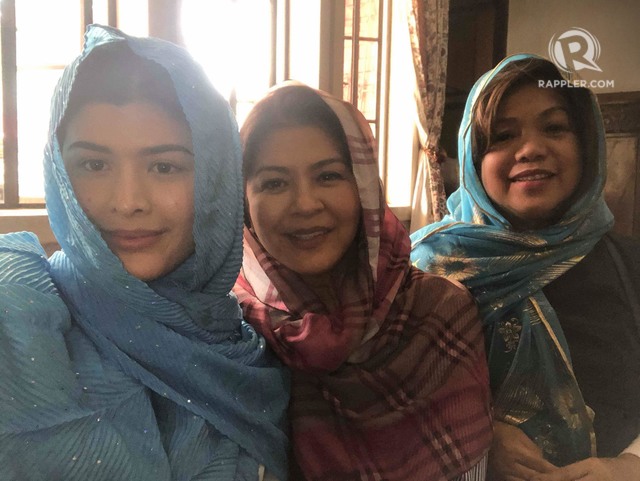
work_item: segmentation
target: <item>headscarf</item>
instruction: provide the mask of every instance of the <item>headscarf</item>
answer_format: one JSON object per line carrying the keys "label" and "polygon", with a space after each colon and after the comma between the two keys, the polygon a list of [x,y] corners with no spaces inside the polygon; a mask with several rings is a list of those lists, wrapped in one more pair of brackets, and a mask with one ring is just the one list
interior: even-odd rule
{"label": "headscarf", "polygon": [[564,465],[595,454],[591,412],[584,402],[573,373],[567,343],[555,312],[542,291],[544,287],[580,261],[612,226],[613,218],[602,196],[606,175],[605,139],[601,116],[595,97],[590,94],[590,114],[597,140],[595,151],[584,150],[583,163],[597,166],[595,175],[583,180],[582,192],[556,224],[535,231],[516,232],[492,203],[482,185],[473,162],[471,128],[476,99],[498,72],[513,61],[539,57],[521,54],[508,57],[478,80],[469,94],[459,132],[460,187],[450,196],[447,205],[450,213],[441,221],[423,228],[412,234],[412,262],[422,269],[463,282],[477,299],[487,336],[490,375],[494,397],[494,418],[521,427],[553,463]]}
{"label": "headscarf", "polygon": [[[289,392],[288,375],[267,348],[263,338],[244,322],[236,298],[230,293],[241,264],[243,202],[240,147],[236,123],[225,100],[212,87],[205,74],[184,49],[162,40],[130,37],[111,27],[89,26],[82,54],[63,72],[52,101],[50,130],[44,163],[47,207],[52,228],[61,248],[48,262],[33,235],[12,234],[0,244],[0,266],[5,262],[1,295],[10,303],[3,316],[0,397],[0,479],[131,480],[258,480],[259,463],[282,480],[286,479],[287,441],[283,425]],[[138,56],[155,62],[168,71],[191,131],[195,157],[194,226],[195,253],[171,273],[148,284],[128,274],[79,205],[64,166],[56,131],[65,111],[77,69],[92,52],[111,42],[124,42]]]}
{"label": "headscarf", "polygon": [[362,218],[354,269],[334,274],[333,282],[340,307],[332,312],[297,275],[268,254],[251,229],[244,228],[245,248],[243,266],[235,288],[247,319],[264,335],[280,358],[294,370],[290,414],[293,450],[306,480],[365,479],[405,480],[409,479],[452,480],[477,464],[488,451],[491,438],[487,374],[480,325],[472,298],[458,284],[422,272],[409,265],[409,240],[406,230],[384,201],[378,175],[375,142],[365,118],[351,104],[317,92],[335,113],[345,133],[362,209]]}

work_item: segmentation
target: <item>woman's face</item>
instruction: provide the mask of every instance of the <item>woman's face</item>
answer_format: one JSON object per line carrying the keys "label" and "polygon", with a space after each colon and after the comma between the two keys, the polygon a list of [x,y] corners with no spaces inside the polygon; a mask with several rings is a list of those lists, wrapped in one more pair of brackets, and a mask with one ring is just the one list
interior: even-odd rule
{"label": "woman's face", "polygon": [[171,272],[195,250],[192,231],[194,215],[194,158],[190,130],[186,122],[175,119],[160,107],[149,103],[135,102],[120,106],[104,103],[91,103],[84,106],[69,122],[62,148],[63,159],[78,202],[99,231],[110,249],[122,262],[127,272],[144,281],[153,280]]}
{"label": "woman's face", "polygon": [[259,148],[253,172],[246,181],[246,193],[251,223],[259,240],[267,251],[282,264],[301,275],[314,276],[328,273],[341,259],[354,241],[358,229],[361,209],[355,179],[348,164],[335,142],[320,128],[307,126],[281,128],[270,134]]}
{"label": "woman's face", "polygon": [[567,203],[578,186],[583,172],[576,133],[569,117],[566,103],[560,95],[551,89],[539,88],[535,85],[526,85],[519,88],[501,101],[492,130],[494,140],[481,162],[481,181],[490,199],[517,230],[529,230],[545,227],[556,221],[568,207]]}

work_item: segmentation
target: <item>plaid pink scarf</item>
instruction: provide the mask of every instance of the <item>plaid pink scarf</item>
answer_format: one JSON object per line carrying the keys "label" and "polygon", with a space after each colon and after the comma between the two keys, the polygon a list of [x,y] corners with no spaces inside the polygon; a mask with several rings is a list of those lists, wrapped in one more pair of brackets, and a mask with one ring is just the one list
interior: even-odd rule
{"label": "plaid pink scarf", "polygon": [[243,268],[234,289],[244,310],[245,318],[262,333],[278,356],[294,370],[290,411],[293,451],[306,480],[453,480],[477,464],[489,449],[491,439],[488,376],[483,347],[483,337],[474,301],[460,285],[410,267],[408,233],[383,200],[378,177],[375,143],[366,120],[353,106],[318,92],[338,116],[346,134],[362,207],[362,228],[359,235],[357,269],[336,276],[334,283],[340,307],[331,313],[297,274],[285,268],[267,253],[251,230],[245,228]]}

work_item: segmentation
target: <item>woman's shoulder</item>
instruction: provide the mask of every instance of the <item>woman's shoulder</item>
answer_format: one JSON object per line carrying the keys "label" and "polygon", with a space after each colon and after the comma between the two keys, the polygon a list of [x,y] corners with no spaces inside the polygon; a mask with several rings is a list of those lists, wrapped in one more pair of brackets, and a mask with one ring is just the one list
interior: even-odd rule
{"label": "woman's shoulder", "polygon": [[445,319],[452,316],[477,317],[477,305],[475,299],[464,285],[455,280],[422,271],[416,267],[412,267],[405,286],[405,297],[411,300],[413,315],[424,315],[433,316]]}
{"label": "woman's shoulder", "polygon": [[10,311],[9,306],[13,306],[16,312],[21,312],[22,317],[29,312],[35,312],[44,309],[65,310],[49,271],[49,263],[44,250],[34,234],[27,232],[18,232],[0,235],[0,305],[5,306],[5,313]]}
{"label": "woman's shoulder", "polygon": [[456,298],[467,301],[474,302],[473,297],[467,288],[460,282],[454,279],[431,273],[424,271],[414,265],[411,269],[409,277],[410,281],[419,292],[429,293],[430,296],[442,296]]}
{"label": "woman's shoulder", "polygon": [[619,253],[630,260],[635,259],[640,260],[640,240],[632,237],[610,232],[605,235],[600,243],[609,241],[611,243],[621,252]]}
{"label": "woman's shoulder", "polygon": [[640,278],[640,240],[630,237],[611,232],[604,235],[593,248],[578,265],[584,272],[589,267],[588,273],[597,273],[603,270],[614,272],[619,269],[619,265],[623,265],[625,270],[634,277]]}
{"label": "woman's shoulder", "polygon": [[0,283],[15,283],[21,280],[23,275],[33,275],[39,272],[45,273],[48,272],[48,263],[46,254],[36,235],[30,232],[16,232],[7,234],[0,234]]}

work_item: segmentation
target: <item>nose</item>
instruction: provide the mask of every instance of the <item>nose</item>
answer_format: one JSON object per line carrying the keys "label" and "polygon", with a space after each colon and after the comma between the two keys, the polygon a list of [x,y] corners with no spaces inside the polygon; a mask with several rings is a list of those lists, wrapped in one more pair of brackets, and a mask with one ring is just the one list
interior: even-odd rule
{"label": "nose", "polygon": [[111,195],[111,211],[120,215],[129,216],[150,211],[151,205],[149,192],[144,182],[144,176],[140,175],[131,169],[123,168],[114,178]]}
{"label": "nose", "polygon": [[519,143],[515,156],[517,162],[526,162],[541,161],[545,159],[547,154],[547,145],[544,137],[541,132],[531,131],[526,131],[522,133],[520,145]]}
{"label": "nose", "polygon": [[322,200],[321,192],[318,191],[318,187],[304,183],[299,183],[293,191],[293,197],[292,201],[293,213],[301,215],[311,215],[320,211],[324,208],[324,204]]}

